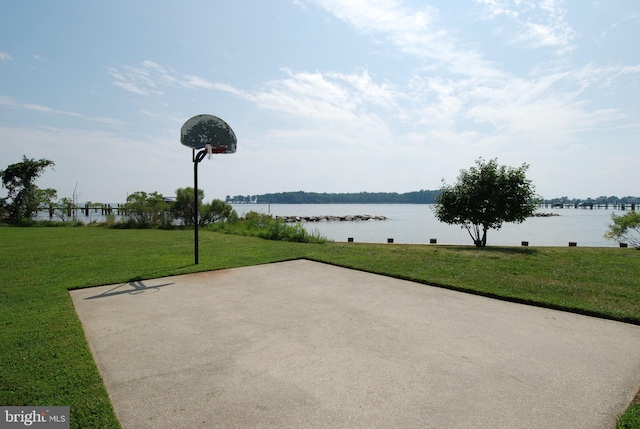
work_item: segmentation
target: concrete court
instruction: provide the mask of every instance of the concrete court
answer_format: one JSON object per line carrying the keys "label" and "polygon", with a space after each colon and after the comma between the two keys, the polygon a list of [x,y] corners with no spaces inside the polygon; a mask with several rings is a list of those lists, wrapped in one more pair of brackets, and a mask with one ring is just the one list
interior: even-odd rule
{"label": "concrete court", "polygon": [[201,273],[72,291],[71,296],[86,333],[88,341],[123,428],[468,428],[610,428],[632,399],[640,383],[640,326],[500,301],[305,260]]}

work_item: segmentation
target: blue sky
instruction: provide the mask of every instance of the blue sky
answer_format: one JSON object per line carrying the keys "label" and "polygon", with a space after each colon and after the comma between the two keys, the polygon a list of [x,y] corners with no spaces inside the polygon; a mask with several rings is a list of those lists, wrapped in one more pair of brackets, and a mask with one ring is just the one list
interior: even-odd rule
{"label": "blue sky", "polygon": [[37,184],[57,189],[59,197],[71,197],[76,184],[80,201],[123,202],[130,192],[143,191],[174,195],[177,188],[193,186],[192,150],[180,144],[180,128],[187,119],[198,114],[215,114],[231,125],[238,138],[238,152],[203,161],[199,166],[199,183],[207,199],[287,191],[332,192],[402,192],[440,188],[442,179],[450,183],[479,157],[516,167],[528,162],[530,179],[544,198],[640,195],[638,172],[640,157],[640,2],[633,0],[471,0],[465,1],[361,0],[107,1],[103,2],[3,0],[0,11],[0,169],[23,157],[52,159],[57,166],[44,174]]}

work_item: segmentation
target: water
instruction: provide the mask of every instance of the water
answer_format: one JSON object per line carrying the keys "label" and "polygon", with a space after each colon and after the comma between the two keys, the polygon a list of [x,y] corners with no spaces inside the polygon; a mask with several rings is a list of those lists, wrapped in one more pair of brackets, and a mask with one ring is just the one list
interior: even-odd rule
{"label": "water", "polygon": [[[232,204],[240,217],[251,211],[279,216],[358,215],[382,215],[389,219],[382,221],[335,221],[302,223],[309,232],[317,232],[328,239],[338,242],[347,242],[350,236],[355,242],[378,243],[386,243],[388,238],[393,238],[395,243],[428,244],[431,239],[436,239],[438,244],[473,245],[473,242],[466,230],[457,226],[441,223],[434,217],[432,205],[411,204]],[[505,223],[500,230],[489,230],[487,236],[487,244],[495,246],[520,246],[522,241],[528,241],[530,246],[568,246],[568,242],[576,242],[579,247],[617,247],[618,243],[604,239],[603,235],[610,225],[612,209],[564,209],[542,208],[540,212],[557,214],[560,216],[540,217],[533,217],[520,224]],[[106,216],[101,215],[101,210],[91,209],[88,218],[82,212],[78,213],[79,219],[85,223],[106,221]],[[48,213],[39,213],[39,219],[48,219]],[[621,215],[624,211],[615,210],[616,214]]]}
{"label": "water", "polygon": [[[355,242],[378,243],[386,243],[388,238],[393,238],[395,243],[429,244],[430,239],[436,239],[438,244],[472,245],[473,242],[466,230],[454,225],[449,225],[439,222],[434,215],[432,205],[390,204],[236,204],[232,205],[241,217],[251,211],[279,216],[354,215],[366,214],[387,216],[388,220],[382,221],[339,221],[302,223],[309,232],[317,231],[324,237],[337,242],[347,242],[350,236]],[[568,246],[568,242],[576,242],[579,247],[618,247],[618,243],[604,239],[603,235],[607,230],[610,223],[612,210],[600,209],[562,209],[542,208],[540,212],[557,214],[560,216],[533,217],[520,224],[505,223],[500,230],[489,230],[487,234],[487,245],[520,246],[522,241],[528,241],[530,246]],[[619,215],[624,214],[623,210],[615,212]]]}

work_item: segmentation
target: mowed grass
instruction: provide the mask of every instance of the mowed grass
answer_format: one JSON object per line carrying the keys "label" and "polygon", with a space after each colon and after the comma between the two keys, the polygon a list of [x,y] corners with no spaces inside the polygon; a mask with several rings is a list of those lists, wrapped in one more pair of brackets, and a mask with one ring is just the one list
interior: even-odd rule
{"label": "mowed grass", "polygon": [[[305,258],[426,283],[555,308],[565,309],[640,324],[640,252],[630,249],[606,248],[493,248],[477,249],[471,246],[385,245],[344,243],[310,244],[271,241],[200,230],[200,265],[193,265],[193,231],[119,230],[96,227],[64,228],[21,228],[1,227],[0,232],[0,306],[0,405],[71,405],[71,428],[119,428],[105,389],[85,340],[83,331],[68,294],[69,289],[98,285],[119,283],[193,272],[259,264],[301,258]],[[638,421],[632,416],[631,424]]]}
{"label": "mowed grass", "polygon": [[640,324],[640,253],[632,249],[606,248],[570,248],[496,247],[478,248],[471,246],[459,246],[344,244],[335,243],[316,252],[307,252],[311,258],[316,254],[318,260],[357,269],[512,301],[577,312],[636,324]]}

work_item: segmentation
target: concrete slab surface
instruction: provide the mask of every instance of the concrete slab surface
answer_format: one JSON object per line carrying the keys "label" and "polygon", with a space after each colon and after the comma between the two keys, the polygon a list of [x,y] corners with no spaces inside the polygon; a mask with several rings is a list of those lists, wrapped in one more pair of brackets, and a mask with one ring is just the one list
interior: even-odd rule
{"label": "concrete slab surface", "polygon": [[79,290],[70,293],[120,422],[125,429],[160,428],[507,428],[612,428],[640,385],[640,327],[601,319],[496,300],[305,260],[194,274]]}

